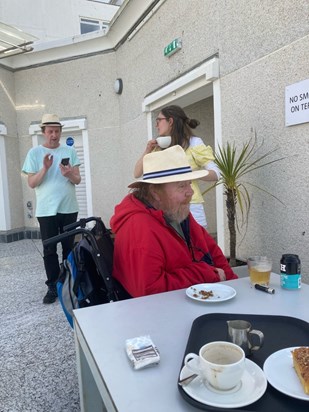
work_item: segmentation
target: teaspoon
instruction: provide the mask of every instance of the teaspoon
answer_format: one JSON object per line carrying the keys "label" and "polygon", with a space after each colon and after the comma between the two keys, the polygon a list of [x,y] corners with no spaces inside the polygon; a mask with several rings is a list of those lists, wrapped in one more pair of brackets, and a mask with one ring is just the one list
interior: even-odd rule
{"label": "teaspoon", "polygon": [[191,375],[178,381],[178,383],[180,386],[184,386],[189,384],[192,381],[199,375],[196,374],[192,374],[194,375]]}

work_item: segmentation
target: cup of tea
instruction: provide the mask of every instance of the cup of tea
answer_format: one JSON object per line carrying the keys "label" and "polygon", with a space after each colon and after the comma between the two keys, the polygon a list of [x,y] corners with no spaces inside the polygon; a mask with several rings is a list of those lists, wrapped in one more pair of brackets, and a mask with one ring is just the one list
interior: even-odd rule
{"label": "cup of tea", "polygon": [[267,286],[269,285],[271,269],[272,269],[272,260],[266,256],[253,256],[248,258],[247,262],[248,266],[250,280],[252,284],[258,284],[262,285]]}
{"label": "cup of tea", "polygon": [[156,140],[159,147],[163,149],[169,147],[171,143],[171,136],[159,136],[161,137],[157,137]]}
{"label": "cup of tea", "polygon": [[240,382],[245,369],[245,354],[242,348],[234,343],[221,341],[216,341],[205,344],[201,347],[198,355],[194,353],[188,353],[185,358],[184,362],[187,368],[194,373],[198,374],[204,381],[217,390],[224,391],[229,390],[237,386]]}
{"label": "cup of tea", "polygon": [[227,337],[229,341],[241,347],[245,353],[246,356],[251,356],[252,352],[258,350],[263,346],[264,340],[264,334],[260,331],[252,328],[252,326],[250,322],[243,320],[231,320],[227,322],[228,332]]}

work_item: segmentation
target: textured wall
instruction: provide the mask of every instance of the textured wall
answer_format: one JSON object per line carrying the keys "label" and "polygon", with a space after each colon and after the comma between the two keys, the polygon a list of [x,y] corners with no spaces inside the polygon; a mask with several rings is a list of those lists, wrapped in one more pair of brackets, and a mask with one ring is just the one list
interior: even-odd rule
{"label": "textured wall", "polygon": [[[245,257],[253,253],[264,253],[273,256],[274,270],[279,271],[279,262],[282,253],[299,253],[302,261],[305,281],[309,281],[308,240],[308,225],[304,206],[308,200],[308,185],[306,181],[305,162],[308,158],[306,149],[308,144],[308,124],[286,128],[284,122],[285,86],[308,78],[307,55],[309,26],[308,19],[309,5],[307,1],[227,1],[208,2],[168,0],[153,17],[133,38],[117,51],[117,69],[128,86],[120,101],[122,124],[129,118],[140,116],[139,107],[129,102],[133,94],[138,97],[137,101],[178,76],[214,53],[219,52],[221,85],[223,141],[232,140],[243,142],[253,135],[252,130],[256,130],[259,140],[265,138],[264,151],[280,146],[279,156],[289,154],[289,159],[268,168],[252,176],[252,182],[264,187],[283,201],[285,206],[270,196],[253,191],[253,201],[247,233],[240,236],[239,255]],[[163,48],[176,37],[182,37],[183,48],[169,59],[163,56]],[[136,141],[136,147],[144,143],[145,138],[138,132],[134,137]],[[226,236],[226,250],[228,250],[228,236]],[[191,19],[193,9],[198,10]],[[132,151],[132,142],[130,142],[130,155]]]}
{"label": "textured wall", "polygon": [[[43,113],[57,113],[60,118],[86,116],[88,125],[90,158],[94,213],[106,219],[110,216],[112,208],[118,198],[118,192],[122,185],[122,171],[119,166],[119,135],[118,96],[114,93],[113,86],[115,78],[114,70],[115,62],[114,54],[103,55],[56,65],[51,65],[29,70],[20,71],[15,74],[17,95],[16,100],[21,109],[17,113],[18,128],[20,132],[20,163],[21,167],[27,152],[32,144],[29,128],[31,122],[40,121]],[[34,197],[33,191],[24,184],[24,199]]]}
{"label": "textured wall", "polygon": [[[252,0],[206,1],[167,0],[130,40],[126,40],[114,53],[79,59],[73,61],[20,71],[14,74],[17,106],[30,105],[28,109],[17,110],[17,124],[20,141],[20,163],[31,145],[27,130],[31,121],[39,120],[43,112],[56,112],[62,117],[86,115],[88,120],[94,211],[107,221],[113,212],[113,207],[127,192],[126,186],[132,179],[133,167],[147,140],[146,114],[142,112],[142,102],[146,96],[185,73],[217,52],[220,60],[222,136],[223,142],[234,140],[239,144],[248,139],[256,130],[259,140],[264,139],[264,151],[279,147],[278,156],[288,155],[288,159],[257,172],[250,178],[252,182],[264,188],[282,200],[284,205],[263,193],[252,190],[253,202],[246,236],[239,245],[239,254],[244,257],[254,253],[267,253],[273,258],[275,271],[279,272],[279,263],[282,253],[290,252],[299,254],[302,261],[305,278],[309,282],[307,203],[309,198],[307,172],[309,123],[285,128],[284,110],[285,106],[284,94],[286,86],[309,77],[308,63],[306,58],[309,44],[308,0]],[[207,137],[207,126],[212,107],[211,98],[190,107],[202,123],[200,134]],[[176,37],[182,37],[183,48],[170,58],[163,56],[164,47]],[[122,77],[124,85],[122,96],[114,94],[113,82],[118,77]],[[28,196],[28,189],[24,187],[24,199]]]}
{"label": "textured wall", "polygon": [[307,167],[308,161],[309,123],[289,127],[285,127],[284,109],[285,93],[285,86],[289,85],[309,77],[309,71],[305,56],[309,46],[309,36],[284,48],[269,56],[239,70],[223,77],[221,82],[222,106],[222,123],[224,140],[234,140],[240,143],[246,140],[252,135],[251,129],[255,130],[260,142],[264,139],[264,152],[279,147],[278,151],[272,158],[288,156],[287,158],[253,174],[250,180],[279,198],[284,204],[269,196],[264,193],[252,190],[253,200],[248,229],[244,240],[239,248],[240,255],[246,256],[257,252],[271,255],[274,262],[274,270],[278,273],[280,257],[284,253],[295,253],[300,255],[307,281],[309,264],[308,255],[308,222],[306,207],[309,197],[309,192]]}

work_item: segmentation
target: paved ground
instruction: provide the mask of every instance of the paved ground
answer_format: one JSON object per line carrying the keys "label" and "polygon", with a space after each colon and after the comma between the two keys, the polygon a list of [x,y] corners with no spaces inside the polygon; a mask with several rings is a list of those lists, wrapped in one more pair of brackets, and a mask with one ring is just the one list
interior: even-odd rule
{"label": "paved ground", "polygon": [[59,302],[49,305],[42,305],[42,299],[46,291],[41,240],[23,240],[7,244],[0,243],[0,278],[1,282],[0,295],[0,412],[80,412],[77,376],[75,362],[75,353],[73,332],[63,313]]}

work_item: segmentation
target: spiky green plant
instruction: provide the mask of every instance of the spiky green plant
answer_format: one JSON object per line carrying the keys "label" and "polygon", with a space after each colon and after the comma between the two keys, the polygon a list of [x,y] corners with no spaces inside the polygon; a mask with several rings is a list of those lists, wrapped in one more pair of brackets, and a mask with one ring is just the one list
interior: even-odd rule
{"label": "spiky green plant", "polygon": [[[239,231],[243,224],[247,225],[249,212],[251,207],[251,198],[248,189],[248,185],[262,191],[275,198],[282,203],[278,198],[267,191],[251,182],[246,181],[242,178],[253,171],[284,159],[284,157],[268,160],[270,155],[279,149],[277,148],[269,151],[263,154],[259,154],[263,144],[258,145],[256,134],[255,138],[245,142],[239,151],[234,143],[227,142],[225,146],[218,148],[214,155],[215,159],[214,161],[220,170],[221,174],[221,178],[209,188],[202,193],[204,194],[213,188],[219,185],[223,185],[226,198],[226,211],[228,222],[229,235],[230,257],[229,261],[231,266],[236,266],[236,232]],[[236,213],[239,211],[241,220]]]}

